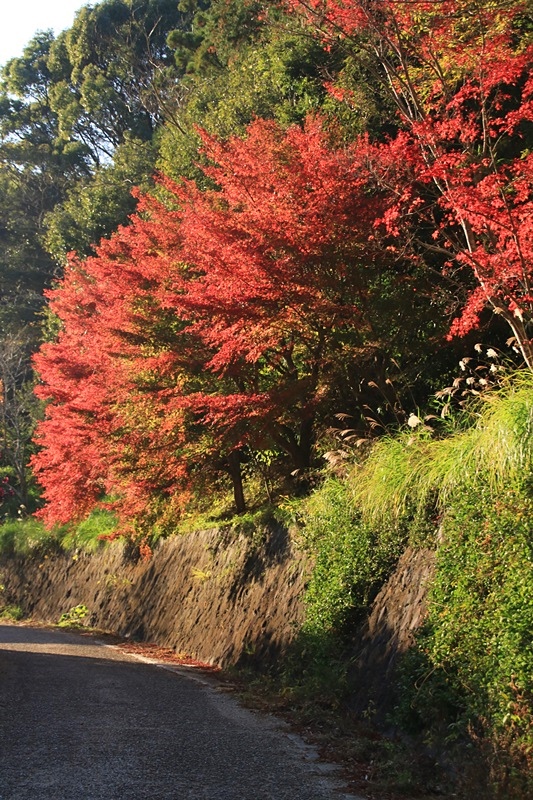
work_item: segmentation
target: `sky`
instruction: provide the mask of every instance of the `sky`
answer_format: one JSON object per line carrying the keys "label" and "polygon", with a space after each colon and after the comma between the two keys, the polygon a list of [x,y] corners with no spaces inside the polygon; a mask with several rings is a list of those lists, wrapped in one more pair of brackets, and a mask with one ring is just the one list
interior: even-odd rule
{"label": "sky", "polygon": [[81,7],[88,4],[95,5],[96,0],[89,4],[89,0],[0,0],[0,65],[4,64],[11,58],[21,55],[24,47],[38,30],[52,29],[56,35],[61,31],[70,27],[74,19],[76,11]]}

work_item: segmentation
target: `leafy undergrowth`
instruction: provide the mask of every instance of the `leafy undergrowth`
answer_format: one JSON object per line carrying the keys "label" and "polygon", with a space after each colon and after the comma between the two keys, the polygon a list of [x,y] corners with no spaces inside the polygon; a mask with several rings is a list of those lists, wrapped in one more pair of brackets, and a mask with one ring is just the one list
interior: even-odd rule
{"label": "leafy undergrowth", "polygon": [[22,609],[18,606],[10,605],[0,605],[0,618],[2,622],[9,621],[20,621],[23,617],[23,613]]}

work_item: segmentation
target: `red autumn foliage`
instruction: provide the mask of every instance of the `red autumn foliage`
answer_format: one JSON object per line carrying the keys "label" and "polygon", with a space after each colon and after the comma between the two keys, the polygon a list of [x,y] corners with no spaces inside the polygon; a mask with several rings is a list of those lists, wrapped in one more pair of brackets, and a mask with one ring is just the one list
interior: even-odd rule
{"label": "red autumn foliage", "polygon": [[52,521],[62,523],[81,516],[91,508],[104,491],[104,477],[106,473],[106,435],[110,432],[111,424],[107,403],[108,391],[104,377],[109,367],[108,353],[99,345],[99,328],[95,323],[96,303],[94,282],[80,269],[72,266],[67,272],[61,288],[51,293],[51,307],[63,322],[63,329],[56,344],[45,344],[35,358],[36,369],[42,372],[43,382],[36,390],[39,396],[48,401],[46,419],[38,427],[37,440],[45,449],[32,459],[37,476],[45,488],[45,497],[53,511]]}
{"label": "red autumn foliage", "polygon": [[391,234],[412,245],[412,256],[431,252],[447,274],[455,270],[470,288],[450,329],[450,336],[462,335],[478,325],[480,312],[487,307],[507,320],[528,367],[533,368],[533,351],[528,330],[533,322],[533,194],[531,140],[533,117],[533,49],[519,30],[528,16],[525,3],[508,0],[473,5],[465,0],[445,0],[438,2],[387,0],[376,4],[361,0],[292,0],[291,5],[310,19],[326,40],[349,40],[368,50],[398,109],[400,130],[396,138],[368,147],[368,159],[375,182],[390,192],[390,204],[382,220]]}
{"label": "red autumn foliage", "polygon": [[[42,381],[37,393],[48,401],[45,420],[38,425],[37,440],[42,448],[32,461],[47,503],[41,514],[48,524],[82,518],[105,495],[120,499],[114,505],[124,520],[146,512],[155,491],[175,491],[184,474],[183,464],[162,451],[161,438],[155,436],[156,412],[143,396],[141,383],[159,361],[150,351],[150,297],[148,276],[152,263],[150,256],[150,226],[139,218],[135,227],[121,229],[111,241],[102,242],[97,255],[82,263],[73,256],[61,285],[49,294],[51,308],[62,322],[62,329],[56,342],[44,345],[35,357],[35,364]],[[145,257],[142,271],[137,270],[132,250],[142,247]],[[174,420],[171,437],[173,446],[180,436],[181,426]],[[148,328],[143,340],[143,321]]]}
{"label": "red autumn foliage", "polygon": [[73,258],[63,283],[50,295],[51,306],[64,325],[57,343],[45,345],[35,360],[43,384],[39,393],[51,401],[37,435],[42,448],[33,463],[49,503],[42,514],[49,523],[81,516],[104,494],[118,496],[117,508],[123,519],[145,515],[156,497],[171,498],[179,508],[189,476],[208,460],[220,464],[245,446],[282,446],[298,469],[308,467],[314,426],[335,388],[346,361],[367,339],[371,325],[368,310],[369,284],[381,262],[369,234],[380,211],[379,201],[363,191],[364,179],[356,148],[334,149],[316,120],[284,132],[273,122],[257,121],[249,127],[247,138],[221,142],[202,133],[205,150],[212,164],[205,172],[217,187],[203,192],[191,181],[179,185],[161,178],[166,203],[149,196],[142,197],[135,217],[82,264]]}
{"label": "red autumn foliage", "polygon": [[[240,420],[259,415],[260,427],[291,455],[297,468],[308,466],[311,429],[316,410],[330,390],[335,361],[343,345],[364,343],[370,323],[365,307],[376,255],[368,240],[380,204],[363,192],[364,181],[355,149],[331,149],[319,121],[309,121],[305,130],[295,127],[284,133],[273,123],[259,120],[249,128],[247,139],[233,138],[223,144],[203,133],[204,149],[214,164],[206,172],[219,188],[202,193],[191,182],[177,192],[182,204],[183,257],[198,271],[194,280],[187,278],[174,300],[183,318],[189,320],[195,334],[214,352],[207,366],[217,374],[232,380],[240,390],[202,398],[209,422],[225,426],[237,431]],[[244,438],[250,441],[254,425],[248,426]]]}

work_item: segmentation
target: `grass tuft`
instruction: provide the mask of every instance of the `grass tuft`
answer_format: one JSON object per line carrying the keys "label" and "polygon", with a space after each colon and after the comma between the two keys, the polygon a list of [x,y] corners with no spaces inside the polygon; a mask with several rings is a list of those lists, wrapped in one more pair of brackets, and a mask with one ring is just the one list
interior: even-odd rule
{"label": "grass tuft", "polygon": [[387,436],[377,441],[364,462],[353,469],[350,478],[354,502],[367,524],[382,525],[425,510],[432,503],[439,512],[444,509],[452,496],[477,481],[484,482],[492,492],[497,492],[510,483],[519,483],[533,472],[533,373],[519,372],[505,381],[499,389],[488,392],[473,403],[442,431],[432,431],[425,427],[400,431],[396,436]]}

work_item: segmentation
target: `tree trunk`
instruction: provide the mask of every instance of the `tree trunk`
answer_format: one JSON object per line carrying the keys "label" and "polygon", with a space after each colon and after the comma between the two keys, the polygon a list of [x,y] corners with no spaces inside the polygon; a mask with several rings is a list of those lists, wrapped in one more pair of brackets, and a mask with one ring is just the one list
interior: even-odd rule
{"label": "tree trunk", "polygon": [[227,458],[228,471],[232,479],[234,499],[236,510],[238,514],[246,512],[246,507],[242,477],[240,455],[238,451],[233,451]]}
{"label": "tree trunk", "polygon": [[273,437],[275,441],[283,450],[290,455],[295,469],[300,472],[305,472],[311,467],[311,453],[314,429],[314,418],[310,417],[302,421],[300,425],[298,436],[291,430],[284,426],[279,426]]}

